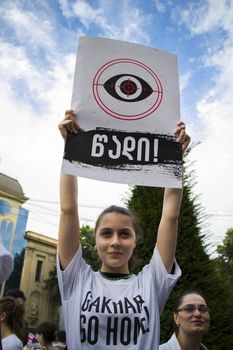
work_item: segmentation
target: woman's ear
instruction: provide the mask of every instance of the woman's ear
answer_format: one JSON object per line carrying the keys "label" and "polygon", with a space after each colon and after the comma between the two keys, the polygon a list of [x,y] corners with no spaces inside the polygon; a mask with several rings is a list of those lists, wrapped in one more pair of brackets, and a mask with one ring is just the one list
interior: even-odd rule
{"label": "woman's ear", "polygon": [[177,327],[179,328],[180,326],[178,313],[173,313],[173,315],[174,321]]}
{"label": "woman's ear", "polygon": [[6,313],[4,312],[3,311],[0,315],[0,320],[1,322],[5,320],[6,316]]}

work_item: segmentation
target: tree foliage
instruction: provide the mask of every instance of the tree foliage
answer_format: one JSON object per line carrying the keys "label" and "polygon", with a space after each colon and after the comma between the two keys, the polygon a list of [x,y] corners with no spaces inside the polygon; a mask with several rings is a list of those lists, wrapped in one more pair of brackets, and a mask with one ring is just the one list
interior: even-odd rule
{"label": "tree foliage", "polygon": [[[83,256],[86,262],[91,265],[94,270],[98,270],[99,266],[99,262],[98,255],[95,249],[95,243],[93,231],[95,230],[88,225],[83,225],[80,230],[81,236],[81,242],[83,250]],[[56,290],[58,294],[59,292],[57,275],[56,266],[49,271],[49,275],[47,279],[44,280],[44,288],[45,290],[49,290],[53,289],[54,291]]]}
{"label": "tree foliage", "polygon": [[225,265],[225,270],[233,279],[233,228],[229,228],[226,233],[225,237],[222,244],[218,245],[217,250],[218,255],[221,262],[224,267]]}
{"label": "tree foliage", "polygon": [[92,269],[96,271],[100,268],[100,262],[95,245],[94,229],[92,228],[88,225],[83,225],[81,228],[81,242],[83,250],[83,256],[86,262],[90,265],[91,265]]}
{"label": "tree foliage", "polygon": [[229,298],[230,306],[231,310],[233,310],[233,228],[229,228],[226,233],[225,237],[222,243],[218,245],[217,250],[218,255],[216,259],[215,260],[216,266],[216,270],[219,276],[224,276],[225,283],[229,292],[230,296]]}

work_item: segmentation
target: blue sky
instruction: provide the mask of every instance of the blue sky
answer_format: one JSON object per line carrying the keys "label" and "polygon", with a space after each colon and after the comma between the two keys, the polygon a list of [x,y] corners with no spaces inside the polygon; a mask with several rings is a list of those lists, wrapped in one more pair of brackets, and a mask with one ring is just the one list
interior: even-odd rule
{"label": "blue sky", "polygon": [[[62,141],[57,130],[57,125],[63,115],[63,111],[70,107],[75,60],[79,35],[99,36],[139,43],[177,54],[179,65],[181,97],[181,118],[186,122],[194,143],[201,142],[191,153],[190,157],[195,163],[197,178],[196,192],[207,214],[211,216],[207,222],[210,233],[209,242],[214,247],[223,238],[227,228],[233,226],[232,192],[233,162],[232,150],[233,138],[233,64],[233,0],[172,1],[92,0],[80,1],[55,0],[39,1],[8,0],[0,3],[0,98],[1,104],[0,127],[0,171],[19,180],[27,196],[31,199],[26,206],[30,211],[27,229],[56,237],[58,218],[58,182],[63,149]],[[113,202],[122,204],[122,199],[127,193],[127,186],[101,183],[82,179],[80,189],[81,216],[85,222],[92,222],[101,208]]]}

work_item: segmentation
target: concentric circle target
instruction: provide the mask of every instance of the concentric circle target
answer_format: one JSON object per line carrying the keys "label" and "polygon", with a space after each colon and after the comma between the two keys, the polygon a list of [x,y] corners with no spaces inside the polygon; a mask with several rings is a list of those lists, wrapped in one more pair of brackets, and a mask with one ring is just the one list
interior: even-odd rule
{"label": "concentric circle target", "polygon": [[103,65],[97,72],[93,80],[93,95],[97,103],[102,110],[109,115],[114,118],[130,121],[144,118],[155,112],[160,106],[163,96],[163,89],[160,80],[153,70],[143,63],[132,59],[123,58],[110,61]]}

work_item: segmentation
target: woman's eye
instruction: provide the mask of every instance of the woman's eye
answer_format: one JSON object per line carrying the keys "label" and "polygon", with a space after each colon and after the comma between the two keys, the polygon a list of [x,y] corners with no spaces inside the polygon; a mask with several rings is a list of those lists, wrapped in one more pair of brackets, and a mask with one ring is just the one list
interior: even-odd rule
{"label": "woman's eye", "polygon": [[140,101],[146,98],[151,95],[153,91],[149,84],[141,78],[134,75],[128,74],[120,74],[112,77],[105,82],[103,86],[108,93],[113,97],[119,100],[129,102],[133,102]]}
{"label": "woman's eye", "polygon": [[109,230],[105,230],[101,232],[102,236],[106,236],[104,237],[109,236],[111,235],[111,231]]}
{"label": "woman's eye", "polygon": [[130,236],[130,232],[127,230],[123,230],[125,231],[120,231],[120,235],[123,237],[129,237]]}

